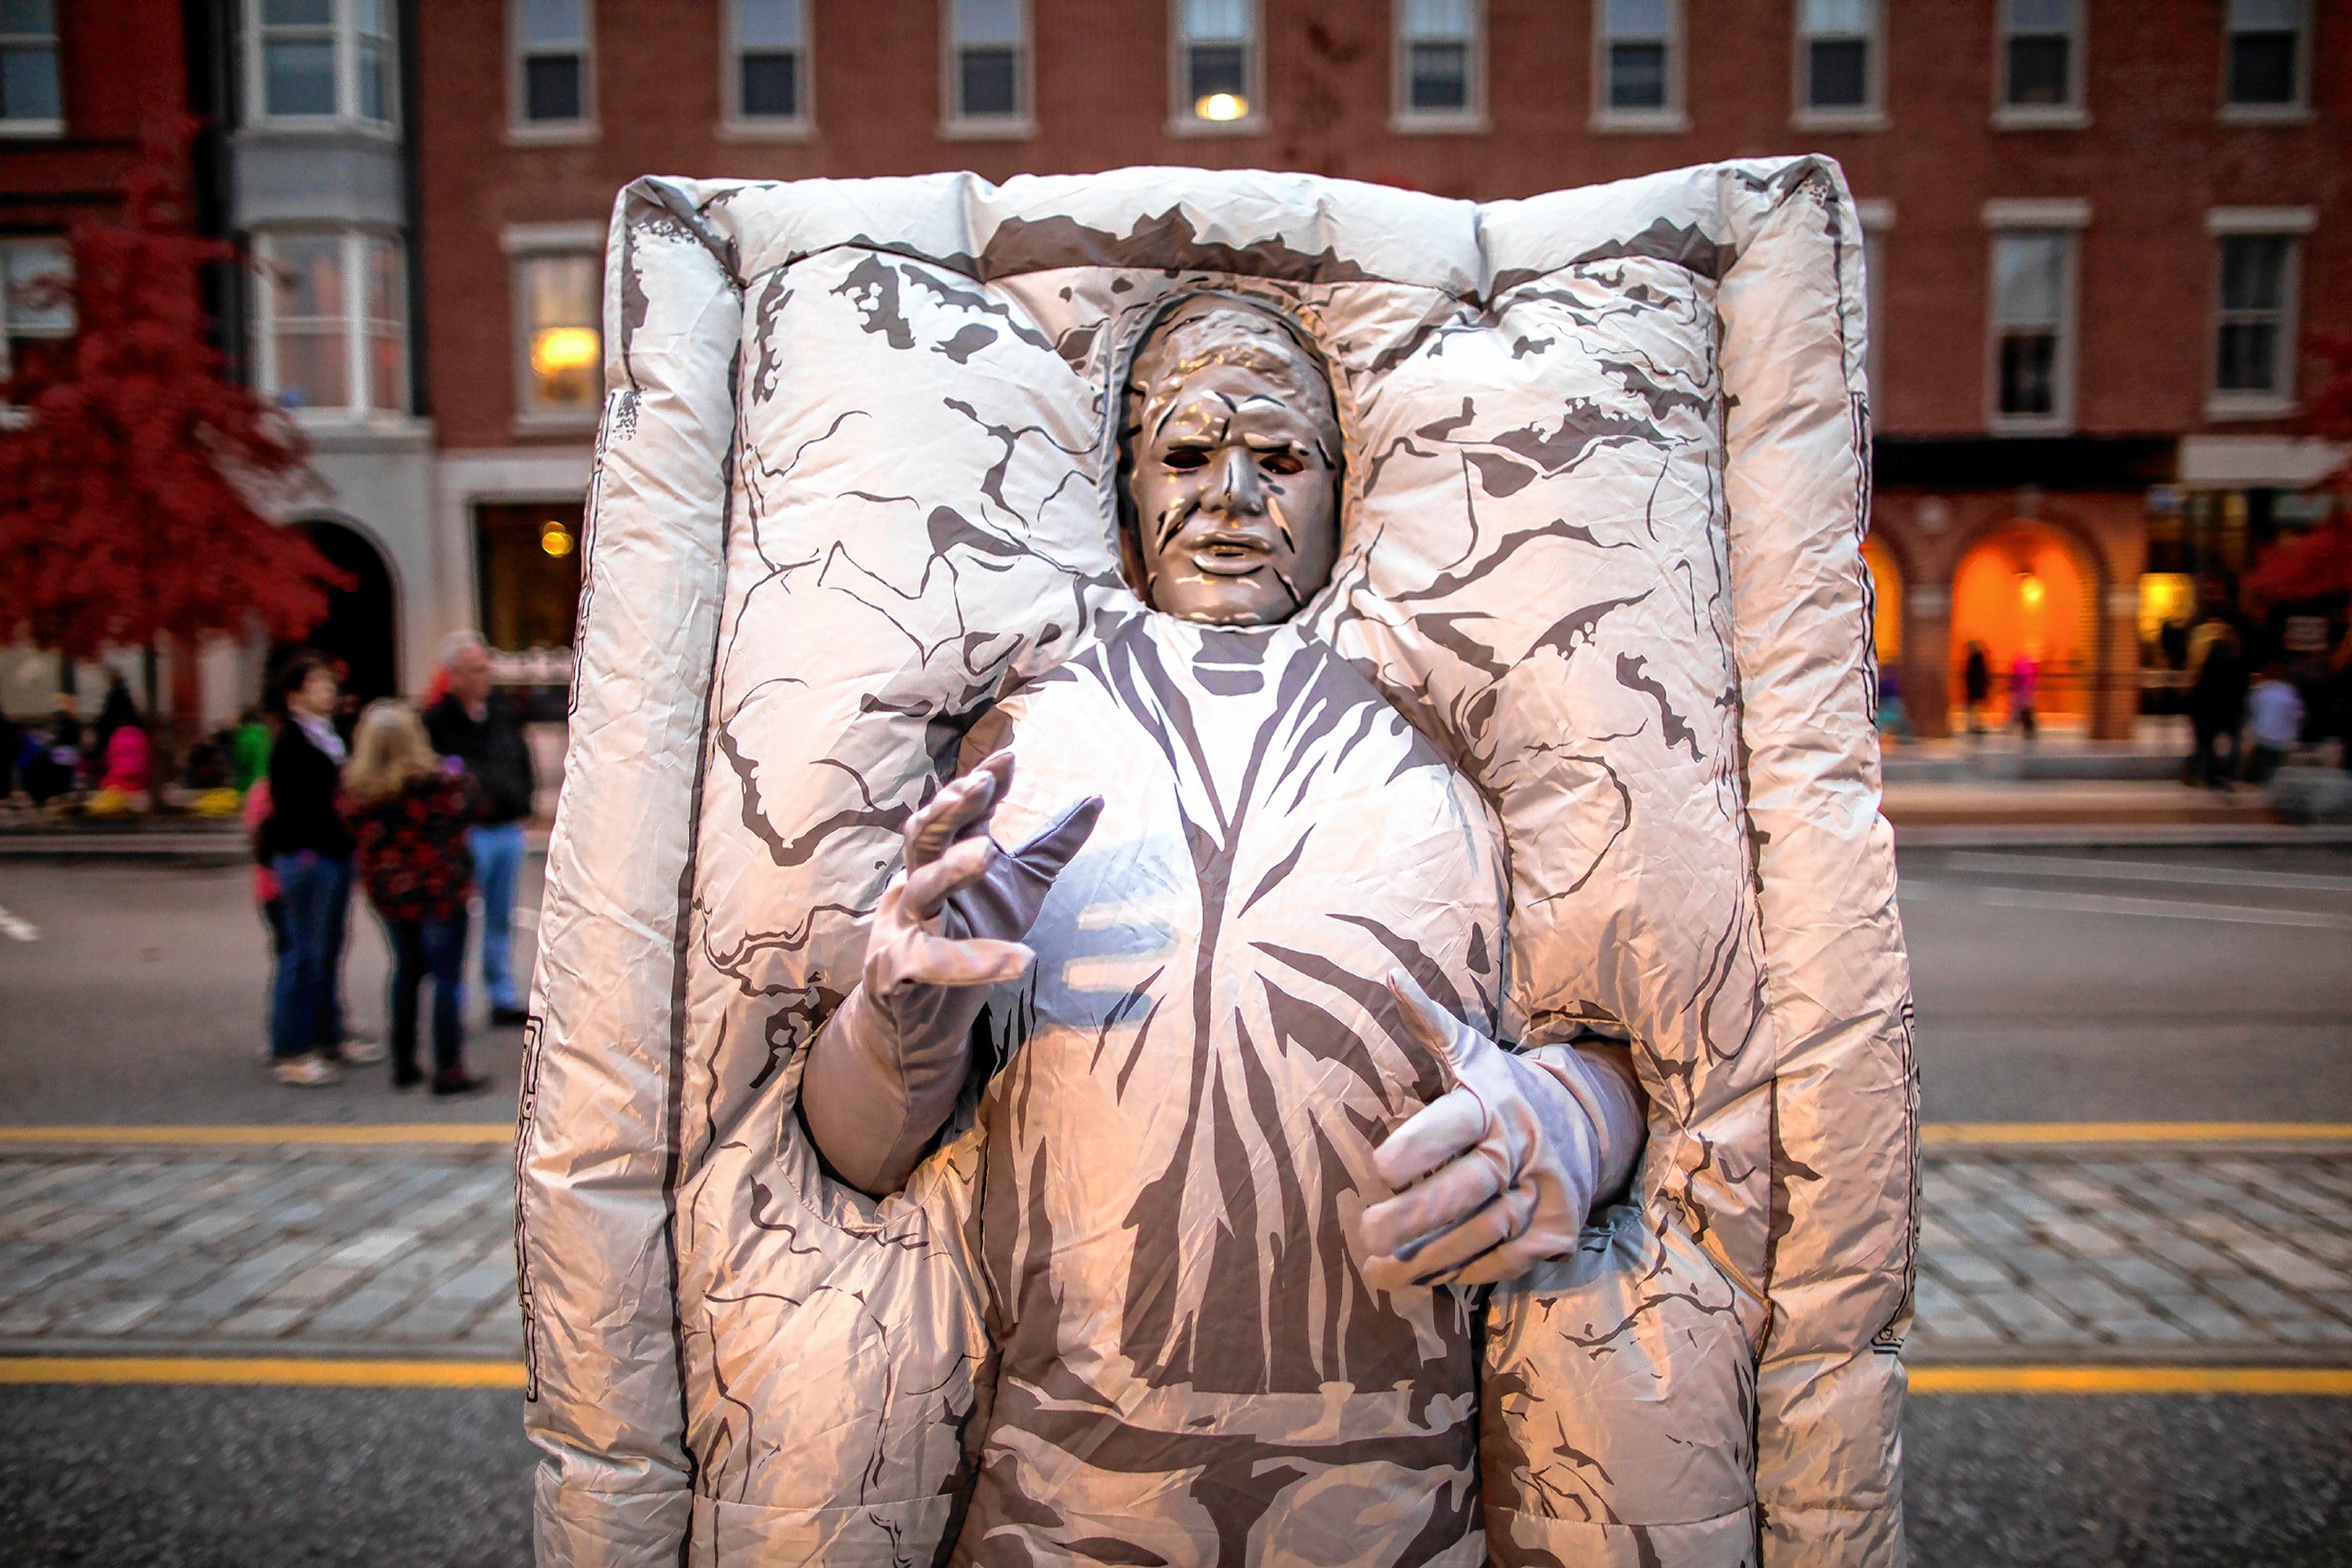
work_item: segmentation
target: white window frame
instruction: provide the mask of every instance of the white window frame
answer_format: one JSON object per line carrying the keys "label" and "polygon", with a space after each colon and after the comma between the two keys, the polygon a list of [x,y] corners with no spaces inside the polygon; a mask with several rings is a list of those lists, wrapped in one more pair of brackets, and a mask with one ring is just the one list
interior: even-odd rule
{"label": "white window frame", "polygon": [[[2068,433],[2074,427],[2081,328],[2079,289],[2082,231],[2091,223],[2090,203],[2074,198],[1990,199],[1982,205],[1981,219],[1986,231],[1987,291],[1985,297],[1984,404],[1987,430],[1995,435],[2044,436]],[[2047,415],[2007,414],[2000,409],[2001,325],[1998,319],[1997,251],[2001,237],[2010,234],[2052,233],[2063,236],[2057,353],[2053,369],[2053,410]]]}
{"label": "white window frame", "polygon": [[[2301,309],[2300,288],[2306,237],[2316,227],[2316,209],[2306,206],[2226,206],[2208,210],[2204,227],[2213,242],[2212,319],[2208,336],[2205,415],[2211,421],[2279,417],[2295,409]],[[2222,276],[2222,241],[2231,236],[2275,236],[2289,238],[2282,286],[2276,389],[2262,392],[2221,389],[2218,384]]]}
{"label": "white window frame", "polygon": [[793,116],[747,115],[742,109],[740,60],[742,50],[739,41],[738,13],[741,0],[726,0],[721,9],[720,87],[722,116],[718,134],[724,140],[756,141],[767,140],[790,141],[807,139],[814,130],[813,0],[794,0],[799,7],[800,43],[796,46],[796,111]]}
{"label": "white window frame", "polygon": [[1019,18],[1020,39],[1015,47],[1015,75],[1016,112],[1006,115],[973,115],[966,113],[961,103],[961,40],[957,35],[958,0],[940,0],[940,136],[957,140],[1007,140],[1030,138],[1035,134],[1034,84],[1034,35],[1030,0],[1013,0]]}
{"label": "white window frame", "polygon": [[2010,25],[2009,0],[1995,0],[1993,82],[1994,97],[1991,123],[2000,130],[2075,130],[2087,128],[2092,122],[2087,105],[2087,0],[2069,0],[2072,23],[2064,35],[2068,45],[2067,101],[2060,104],[2019,104],[2010,101],[2011,41],[2016,35]]}
{"label": "white window frame", "polygon": [[597,51],[596,0],[578,0],[582,19],[582,37],[579,50],[581,77],[581,115],[571,121],[533,121],[527,118],[526,52],[523,31],[524,11],[530,0],[507,0],[507,68],[509,107],[508,140],[514,143],[535,144],[580,142],[594,140],[598,134]]}
{"label": "white window frame", "polygon": [[[69,302],[65,308],[66,319],[62,323],[18,326],[15,323],[16,301],[7,295],[8,268],[0,262],[0,379],[13,374],[9,344],[15,339],[63,339],[71,337],[77,330]],[[65,269],[53,275],[70,279],[73,272],[73,259],[69,237],[61,234],[20,234],[0,237],[0,253],[36,247],[64,254]]]}
{"label": "white window frame", "polygon": [[[607,237],[605,224],[591,220],[509,225],[501,233],[500,245],[509,263],[510,306],[509,352],[514,378],[513,426],[520,433],[593,431],[602,413],[601,398],[577,409],[538,405],[530,367],[530,322],[526,280],[530,261],[536,258],[586,257],[593,262],[602,258]],[[600,269],[595,326],[603,348],[605,332]]]}
{"label": "white window frame", "polygon": [[1410,102],[1412,41],[1404,29],[1410,0],[1392,0],[1391,42],[1391,111],[1389,129],[1398,133],[1482,133],[1491,130],[1486,109],[1486,0],[1465,0],[1470,30],[1463,39],[1465,48],[1465,106],[1458,110],[1417,109]]}
{"label": "white window frame", "polygon": [[[346,346],[346,398],[341,405],[287,409],[299,423],[333,425],[398,423],[409,420],[415,373],[414,322],[409,319],[408,254],[399,232],[379,227],[311,227],[283,226],[255,232],[251,242],[257,270],[254,307],[254,370],[257,389],[275,405],[280,391],[276,290],[272,271],[279,241],[288,237],[331,237],[339,240],[344,299],[342,322]],[[372,343],[374,322],[367,310],[366,247],[371,241],[391,245],[397,267],[394,292],[402,310],[399,324],[404,384],[398,405],[381,403],[373,382]]]}
{"label": "white window frame", "polygon": [[1863,233],[1865,276],[1864,299],[1868,335],[1865,367],[1874,421],[1883,405],[1883,371],[1886,318],[1884,301],[1888,237],[1896,225],[1896,205],[1888,198],[1863,198],[1856,201],[1857,215]]}
{"label": "white window frame", "polygon": [[385,118],[376,120],[358,114],[359,82],[357,5],[354,0],[332,0],[331,29],[334,58],[336,110],[325,115],[272,114],[268,102],[263,0],[243,0],[243,57],[247,123],[275,130],[313,130],[352,131],[388,137],[397,136],[401,125],[400,57],[397,0],[383,0],[392,31],[382,36],[386,51]]}
{"label": "white window frame", "polygon": [[2222,26],[2221,29],[2220,120],[2226,124],[2270,124],[2306,122],[2312,116],[2312,83],[2314,47],[2313,8],[2309,0],[2295,0],[2297,34],[2294,99],[2286,104],[2239,104],[2229,100],[2231,30],[2228,23],[2227,0],[2223,0]]}
{"label": "white window frame", "polygon": [[1873,132],[1887,130],[1889,121],[1885,106],[1886,19],[1885,0],[1864,0],[1866,30],[1861,35],[1865,49],[1864,103],[1854,106],[1813,107],[1811,103],[1811,45],[1813,37],[1805,30],[1804,11],[1807,0],[1791,0],[1791,126],[1803,130]]}
{"label": "white window frame", "polygon": [[1248,16],[1244,82],[1248,110],[1243,117],[1228,121],[1209,121],[1195,114],[1190,92],[1189,54],[1185,0],[1169,0],[1170,134],[1187,136],[1262,135],[1267,129],[1264,88],[1265,36],[1262,0],[1241,0]]}
{"label": "white window frame", "polygon": [[62,37],[64,24],[61,13],[73,0],[55,0],[51,14],[51,32],[45,34],[21,34],[0,36],[0,43],[37,46],[45,42],[48,47],[57,81],[59,112],[56,117],[45,118],[22,117],[0,119],[0,138],[53,138],[65,136],[68,108],[65,101],[64,66]]}
{"label": "white window frame", "polygon": [[1605,133],[1678,133],[1690,130],[1686,110],[1685,82],[1686,30],[1684,0],[1664,0],[1666,13],[1664,102],[1660,108],[1618,108],[1611,105],[1609,48],[1612,37],[1608,28],[1607,0],[1592,0],[1591,28],[1591,130]]}

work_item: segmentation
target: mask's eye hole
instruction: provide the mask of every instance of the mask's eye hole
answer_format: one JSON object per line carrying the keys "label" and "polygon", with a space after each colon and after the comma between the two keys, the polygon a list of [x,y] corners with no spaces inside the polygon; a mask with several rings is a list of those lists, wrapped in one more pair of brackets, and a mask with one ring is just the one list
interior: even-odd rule
{"label": "mask's eye hole", "polygon": [[1195,470],[1205,467],[1210,462],[1210,453],[1203,447],[1185,446],[1172,447],[1164,453],[1161,460],[1164,468],[1181,471]]}
{"label": "mask's eye hole", "polygon": [[1306,465],[1303,457],[1294,449],[1283,448],[1261,453],[1258,460],[1263,470],[1273,474],[1287,476],[1301,472]]}

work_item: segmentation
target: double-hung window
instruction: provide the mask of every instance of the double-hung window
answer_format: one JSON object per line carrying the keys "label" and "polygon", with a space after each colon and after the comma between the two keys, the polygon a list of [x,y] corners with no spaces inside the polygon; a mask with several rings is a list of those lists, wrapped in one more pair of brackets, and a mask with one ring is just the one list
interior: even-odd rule
{"label": "double-hung window", "polygon": [[395,32],[392,0],[247,0],[252,47],[248,93],[260,122],[275,124],[341,124],[390,125],[395,117]]}
{"label": "double-hung window", "polygon": [[403,416],[409,405],[405,278],[400,244],[389,236],[362,231],[307,232],[268,232],[257,237],[255,249],[261,274],[257,316],[257,366],[262,390],[299,415],[354,417]]}
{"label": "double-hung window", "polygon": [[2207,228],[2215,237],[2217,283],[2211,381],[2207,414],[2217,418],[2275,416],[2292,410],[2302,236],[2312,227],[2314,214],[2308,208],[2219,208],[2208,213]]}
{"label": "double-hung window", "polygon": [[1881,13],[1880,0],[1798,0],[1797,118],[1800,123],[1833,127],[1874,124],[1880,119]]}
{"label": "double-hung window", "polygon": [[599,225],[588,223],[514,226],[503,238],[512,260],[515,289],[518,423],[566,427],[592,423],[604,402],[601,279]]}
{"label": "double-hung window", "polygon": [[586,129],[593,121],[593,0],[511,0],[510,34],[513,50],[512,86],[515,127],[522,132],[561,135]]}
{"label": "double-hung window", "polygon": [[804,0],[727,0],[729,44],[725,89],[730,123],[741,128],[782,131],[801,130],[809,124],[806,23]]}
{"label": "double-hung window", "polygon": [[1023,129],[1028,123],[1027,0],[945,0],[950,48],[946,64],[946,120],[949,129],[996,133]]}
{"label": "double-hung window", "polygon": [[1996,428],[2058,430],[2072,421],[2074,323],[2075,234],[2070,226],[1999,227],[1991,238],[1992,424]]}
{"label": "double-hung window", "polygon": [[1597,0],[1592,123],[1601,130],[1677,130],[1682,128],[1681,54],[1682,0]]}
{"label": "double-hung window", "polygon": [[1403,127],[1477,123],[1481,110],[1481,78],[1480,0],[1398,0],[1396,41],[1396,118]]}
{"label": "double-hung window", "polygon": [[49,136],[64,134],[56,0],[0,0],[0,136]]}
{"label": "double-hung window", "polygon": [[2083,97],[2082,0],[1999,0],[2000,38],[1996,123],[2009,128],[2076,127],[2084,123]]}
{"label": "double-hung window", "polygon": [[47,352],[74,332],[75,320],[69,290],[73,268],[71,252],[67,241],[55,237],[15,237],[0,240],[0,381],[16,374],[32,357]]}
{"label": "double-hung window", "polygon": [[2224,118],[2251,121],[2301,117],[2308,109],[2309,46],[2307,0],[2228,0],[2225,21]]}
{"label": "double-hung window", "polygon": [[1178,129],[1255,129],[1258,121],[1259,24],[1256,0],[1175,0],[1175,121]]}

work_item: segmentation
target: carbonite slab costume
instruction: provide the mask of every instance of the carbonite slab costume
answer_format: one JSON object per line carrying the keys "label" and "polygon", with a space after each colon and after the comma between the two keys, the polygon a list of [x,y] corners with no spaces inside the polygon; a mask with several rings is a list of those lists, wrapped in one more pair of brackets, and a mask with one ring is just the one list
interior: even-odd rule
{"label": "carbonite slab costume", "polygon": [[[593,504],[572,769],[555,844],[526,1103],[520,1227],[544,1562],[1129,1561],[1892,1562],[1901,1555],[1896,1459],[1914,1156],[1904,973],[1870,725],[1859,235],[1833,166],[1801,160],[1717,167],[1486,208],[1305,177],[1158,170],[990,186],[966,177],[778,186],[641,181],[616,212],[608,324],[611,386]],[[1280,628],[1214,632],[1145,613],[1117,569],[1118,389],[1159,303],[1206,287],[1258,298],[1307,331],[1329,367],[1345,457],[1344,541],[1331,584]],[[1034,970],[989,1002],[987,1071],[901,1190],[877,1199],[825,1173],[794,1108],[813,1037],[856,986],[868,923],[916,808],[1005,732],[1022,759],[997,836],[1011,844],[1084,792],[1107,796],[1100,827],[1047,896]],[[1326,1240],[1368,1196],[1368,1152],[1436,1089],[1378,986],[1400,969],[1454,1014],[1533,1051],[1597,1029],[1631,1040],[1651,1111],[1641,1171],[1572,1251],[1486,1293],[1366,1289]],[[1365,1521],[1351,1540],[1273,1539],[1259,1525],[1319,1487],[1318,1517]],[[1199,944],[1236,984],[1195,1012]],[[1020,1525],[999,1550],[964,1531],[967,1511]],[[1157,1224],[1179,1244],[1156,1260],[1135,1239]]]}

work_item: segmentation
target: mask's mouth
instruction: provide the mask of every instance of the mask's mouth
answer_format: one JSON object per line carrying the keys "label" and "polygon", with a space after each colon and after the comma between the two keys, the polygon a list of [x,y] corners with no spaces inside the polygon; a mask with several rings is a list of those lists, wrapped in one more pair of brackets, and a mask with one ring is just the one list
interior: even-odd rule
{"label": "mask's mouth", "polygon": [[1228,528],[1212,528],[1189,533],[1180,543],[1180,549],[1197,569],[1206,575],[1227,577],[1247,576],[1265,568],[1273,561],[1273,542],[1252,532]]}

